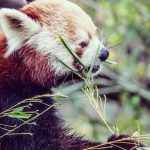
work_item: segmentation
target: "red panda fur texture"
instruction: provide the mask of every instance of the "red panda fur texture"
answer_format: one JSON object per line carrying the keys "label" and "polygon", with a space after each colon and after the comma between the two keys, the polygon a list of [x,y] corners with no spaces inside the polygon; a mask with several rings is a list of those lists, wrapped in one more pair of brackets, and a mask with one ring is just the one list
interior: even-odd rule
{"label": "red panda fur texture", "polygon": [[[63,60],[65,63],[78,70],[78,68],[72,57],[62,45],[58,38],[56,33],[60,33],[76,52],[76,53],[86,65],[88,67],[96,51],[96,47],[100,44],[101,49],[104,47],[102,42],[98,40],[98,37],[96,33],[96,28],[88,15],[83,10],[73,3],[66,0],[38,0],[27,5],[20,10],[2,9],[0,11],[0,23],[2,30],[0,34],[0,109],[1,112],[16,104],[22,100],[38,95],[49,93],[52,93],[51,88],[61,83],[66,75],[71,72],[55,59],[55,55]],[[4,136],[0,141],[0,150],[81,150],[102,144],[99,142],[93,142],[88,140],[84,140],[81,136],[71,135],[69,134],[69,128],[64,127],[62,118],[61,120],[58,115],[55,108],[53,108],[35,120],[36,124],[27,124],[22,127],[17,129],[14,133],[32,133],[32,135],[24,135],[18,134]],[[7,118],[0,118],[0,124],[18,125],[22,122],[19,120],[6,117]],[[45,109],[45,106],[38,103],[35,103],[32,107],[33,111],[37,110],[41,111]],[[128,150],[135,146],[132,141],[132,144],[118,144],[118,146]],[[41,99],[51,105],[54,103],[53,99],[45,97]],[[117,146],[104,145],[109,147],[108,150],[119,150]],[[125,136],[116,137],[115,135],[108,139],[111,141],[116,140]],[[82,42],[86,43],[84,48],[80,46]],[[0,130],[0,135],[4,134],[5,130]]]}

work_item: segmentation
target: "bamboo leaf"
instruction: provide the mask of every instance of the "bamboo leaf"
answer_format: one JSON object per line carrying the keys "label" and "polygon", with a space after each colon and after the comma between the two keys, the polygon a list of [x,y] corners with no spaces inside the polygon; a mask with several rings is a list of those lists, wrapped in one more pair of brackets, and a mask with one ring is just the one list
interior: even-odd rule
{"label": "bamboo leaf", "polygon": [[113,64],[116,65],[117,63],[113,61],[107,60],[103,63],[109,64]]}
{"label": "bamboo leaf", "polygon": [[83,79],[82,75],[78,72],[72,68],[70,67],[66,64],[60,59],[57,57],[56,57],[58,60],[59,61],[66,67],[78,76],[82,79]]}
{"label": "bamboo leaf", "polygon": [[15,108],[12,112],[13,113],[17,113],[22,112],[24,108],[22,107],[17,107],[19,108]]}
{"label": "bamboo leaf", "polygon": [[29,119],[32,115],[33,114],[29,114],[22,112],[18,113],[20,112],[16,113],[12,113],[8,114],[9,117],[14,118],[27,119]]}
{"label": "bamboo leaf", "polygon": [[75,52],[74,54],[74,51],[67,45],[65,41],[60,34],[57,34],[62,43],[65,47],[70,53],[73,57],[79,64],[85,68],[85,66],[82,62],[81,60]]}
{"label": "bamboo leaf", "polygon": [[87,84],[89,80],[91,77],[93,68],[96,62],[97,56],[100,48],[100,44],[99,44],[95,55],[92,60],[90,68],[84,83],[83,86],[84,89],[88,89],[86,88],[90,89],[89,85]]}
{"label": "bamboo leaf", "polygon": [[23,118],[21,119],[27,119],[31,117],[32,115],[33,114],[23,112],[24,107],[20,107],[16,108],[8,114],[6,115],[12,118],[21,118],[19,119]]}
{"label": "bamboo leaf", "polygon": [[100,48],[100,44],[99,44],[95,55],[92,60],[92,61],[89,72],[88,73],[86,80],[88,81],[91,77],[92,72],[94,65],[95,65],[98,54]]}

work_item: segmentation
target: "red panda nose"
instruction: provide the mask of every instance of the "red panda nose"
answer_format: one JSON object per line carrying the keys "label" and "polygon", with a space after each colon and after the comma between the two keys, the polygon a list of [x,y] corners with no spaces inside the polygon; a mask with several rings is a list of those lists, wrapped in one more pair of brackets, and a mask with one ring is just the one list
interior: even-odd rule
{"label": "red panda nose", "polygon": [[100,61],[104,62],[105,61],[108,59],[109,55],[109,50],[107,48],[103,48],[101,51],[100,55],[99,56]]}

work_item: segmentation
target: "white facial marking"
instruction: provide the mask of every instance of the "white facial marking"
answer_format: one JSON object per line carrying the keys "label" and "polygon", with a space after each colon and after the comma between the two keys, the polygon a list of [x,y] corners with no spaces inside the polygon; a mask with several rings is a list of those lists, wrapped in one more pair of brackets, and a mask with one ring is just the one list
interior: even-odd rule
{"label": "white facial marking", "polygon": [[13,52],[19,49],[22,45],[24,41],[28,39],[34,34],[40,30],[40,25],[38,24],[34,21],[28,17],[24,14],[17,10],[13,9],[8,9],[4,8],[0,10],[0,24],[7,38],[8,42],[8,49],[6,55],[5,53],[5,57],[6,57],[10,56]]}
{"label": "white facial marking", "polygon": [[103,43],[100,42],[96,36],[95,38],[91,39],[88,46],[83,54],[82,59],[82,60],[86,66],[87,66],[91,65],[92,61],[95,56],[97,52],[98,46],[99,48],[99,52],[104,46],[103,47]]}

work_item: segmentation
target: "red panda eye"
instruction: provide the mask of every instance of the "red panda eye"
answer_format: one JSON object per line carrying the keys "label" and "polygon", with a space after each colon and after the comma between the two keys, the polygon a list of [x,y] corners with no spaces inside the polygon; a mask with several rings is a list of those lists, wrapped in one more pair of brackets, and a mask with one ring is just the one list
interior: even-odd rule
{"label": "red panda eye", "polygon": [[80,45],[83,49],[84,48],[88,46],[89,45],[85,42],[81,42]]}

